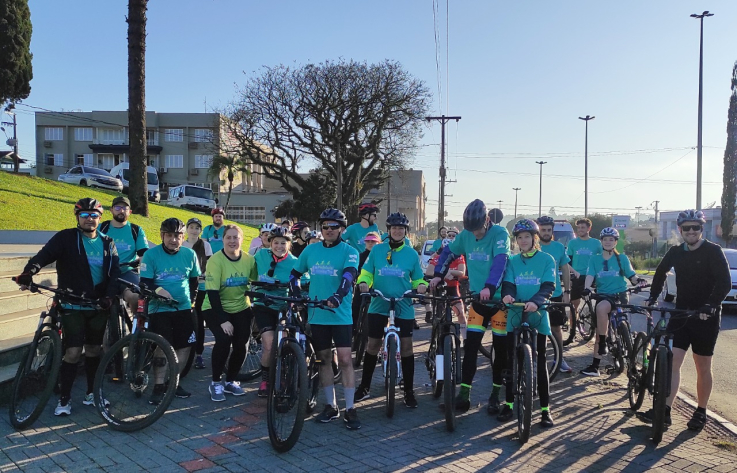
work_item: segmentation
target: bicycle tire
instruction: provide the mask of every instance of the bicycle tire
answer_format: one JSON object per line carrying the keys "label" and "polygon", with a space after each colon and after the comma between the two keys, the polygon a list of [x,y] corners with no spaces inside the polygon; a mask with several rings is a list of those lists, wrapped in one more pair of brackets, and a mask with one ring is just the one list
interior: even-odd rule
{"label": "bicycle tire", "polygon": [[653,442],[657,444],[661,441],[665,427],[665,420],[666,400],[668,392],[668,385],[667,387],[669,366],[668,359],[668,352],[666,346],[661,346],[657,348],[656,357],[656,363],[654,376],[655,380],[655,387],[653,397],[653,414],[652,437]]}
{"label": "bicycle tire", "polygon": [[[167,410],[174,396],[179,380],[177,355],[171,344],[160,335],[150,332],[141,332],[136,334],[128,335],[114,344],[102,358],[94,379],[94,391],[95,406],[102,417],[113,430],[131,432],[143,429],[155,423]],[[156,359],[160,359],[162,354],[166,362],[163,378],[166,390],[162,400],[157,404],[150,404],[148,394],[153,393],[155,382]],[[106,373],[108,364],[114,363],[115,356],[123,356],[124,378],[118,379]],[[108,400],[109,405],[101,401]]]}
{"label": "bicycle tire", "polygon": [[436,331],[440,328],[434,325],[428,350],[425,361],[431,383],[433,397],[437,399],[442,395],[443,387],[443,380],[437,380],[437,351],[438,341],[436,335]]}
{"label": "bicycle tire", "polygon": [[261,362],[263,351],[260,332],[257,327],[256,323],[254,318],[251,327],[251,334],[246,346],[246,357],[236,378],[240,382],[249,382],[261,376],[262,372]]}
{"label": "bicycle tire", "polygon": [[359,313],[359,318],[357,331],[355,337],[356,349],[355,351],[354,368],[360,368],[364,358],[368,340],[368,330],[367,323],[369,303],[362,303]]}
{"label": "bicycle tire", "polygon": [[[45,329],[37,332],[26,354],[22,359],[17,371],[13,382],[11,399],[9,405],[9,416],[11,423],[16,429],[21,430],[28,427],[35,422],[43,411],[56,384],[62,357],[61,342],[59,335],[55,330]],[[31,400],[27,404],[25,400]]]}
{"label": "bicycle tire", "polygon": [[584,305],[577,317],[577,326],[581,335],[585,342],[592,340],[594,336],[596,327],[596,318],[594,313],[590,309],[588,304],[584,304]]}
{"label": "bicycle tire", "polygon": [[319,365],[318,365],[316,356],[313,352],[308,358],[307,367],[308,398],[306,408],[306,413],[312,413],[317,405],[317,399],[320,385],[319,370]]}
{"label": "bicycle tire", "polygon": [[444,378],[443,382],[446,428],[449,432],[453,432],[456,427],[455,392],[456,390],[455,367],[454,358],[455,354],[454,339],[452,335],[446,335],[443,339],[443,366]]}
{"label": "bicycle tire", "polygon": [[395,394],[397,383],[398,370],[397,363],[397,351],[398,349],[395,337],[391,336],[387,342],[387,366],[385,382],[386,397],[385,406],[386,414],[388,418],[392,418],[395,410]]}
{"label": "bicycle tire", "polygon": [[[269,372],[270,377],[267,404],[267,423],[270,440],[274,449],[281,453],[289,451],[297,443],[303,427],[308,396],[307,387],[307,370],[304,352],[299,344],[288,339],[283,344],[280,351],[275,351],[272,366]],[[281,416],[291,413],[294,419],[284,432],[281,432],[280,425]]]}
{"label": "bicycle tire", "polygon": [[577,329],[577,318],[576,311],[573,311],[569,306],[567,312],[565,307],[563,307],[564,312],[566,312],[567,316],[568,322],[561,327],[562,331],[562,342],[563,347],[570,345],[575,340]]}
{"label": "bicycle tire", "polygon": [[630,408],[634,411],[639,410],[643,402],[646,390],[646,384],[644,380],[646,373],[644,366],[644,362],[647,355],[647,335],[643,332],[638,332],[633,343],[633,348],[630,352],[630,360],[628,374],[628,385],[627,389]]}
{"label": "bicycle tire", "polygon": [[618,325],[617,329],[620,341],[620,347],[622,359],[622,372],[629,372],[630,354],[633,348],[632,341],[632,337],[630,325],[626,320],[622,320]]}
{"label": "bicycle tire", "polygon": [[[553,361],[552,366],[548,366],[549,376],[549,380],[551,383],[560,372],[562,357],[562,347],[561,345],[555,336],[551,334],[547,336],[549,344],[546,344],[547,349],[546,353],[551,352],[552,352],[553,356]],[[546,360],[550,359],[546,354]]]}
{"label": "bicycle tire", "polygon": [[529,440],[530,434],[533,393],[533,367],[531,347],[526,344],[522,344],[517,347],[517,360],[515,378],[517,385],[514,404],[517,416],[519,441],[524,444]]}

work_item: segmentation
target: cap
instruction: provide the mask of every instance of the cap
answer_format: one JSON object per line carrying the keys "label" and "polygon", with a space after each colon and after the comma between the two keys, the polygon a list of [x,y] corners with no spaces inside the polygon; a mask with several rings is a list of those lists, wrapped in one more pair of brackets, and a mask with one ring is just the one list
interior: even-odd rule
{"label": "cap", "polygon": [[190,224],[197,224],[201,229],[203,226],[201,220],[197,218],[191,218],[187,221],[186,226],[187,227],[189,227]]}
{"label": "cap", "polygon": [[131,206],[130,202],[128,198],[124,196],[119,196],[115,198],[114,198],[112,202],[112,206],[114,206],[120,204],[124,204],[128,206],[129,207]]}

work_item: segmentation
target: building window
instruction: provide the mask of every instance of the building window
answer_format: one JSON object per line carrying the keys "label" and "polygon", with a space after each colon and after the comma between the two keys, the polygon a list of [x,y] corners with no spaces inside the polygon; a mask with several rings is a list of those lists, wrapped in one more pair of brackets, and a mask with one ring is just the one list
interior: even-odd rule
{"label": "building window", "polygon": [[244,223],[260,223],[266,220],[266,211],[265,207],[239,206],[228,206],[228,219]]}
{"label": "building window", "polygon": [[158,132],[155,130],[150,129],[148,130],[147,131],[147,145],[152,146],[156,146],[159,144],[158,137]]}
{"label": "building window", "polygon": [[183,168],[183,155],[165,155],[165,168]]}
{"label": "building window", "polygon": [[183,142],[183,129],[165,129],[164,132],[166,142]]}
{"label": "building window", "polygon": [[97,161],[97,167],[107,170],[111,170],[115,165],[115,155],[107,153],[99,153]]}
{"label": "building window", "polygon": [[63,127],[45,127],[45,140],[50,141],[63,141]]}
{"label": "building window", "polygon": [[53,154],[53,164],[54,166],[63,167],[64,163],[63,154]]}
{"label": "building window", "polygon": [[55,166],[62,167],[64,166],[63,159],[63,154],[53,154],[49,153],[44,155],[44,161],[45,165],[50,166]]}
{"label": "building window", "polygon": [[195,155],[195,168],[202,169],[207,169],[211,166],[213,159],[213,155]]}
{"label": "building window", "polygon": [[160,160],[158,155],[153,155],[155,156],[148,156],[148,165],[158,169]]}
{"label": "building window", "polygon": [[100,144],[119,145],[125,144],[127,134],[124,128],[111,129],[113,128],[99,128],[98,131],[98,141]]}
{"label": "building window", "polygon": [[209,129],[194,129],[194,142],[213,142],[213,131]]}
{"label": "building window", "polygon": [[82,165],[90,167],[94,166],[93,154],[76,154],[75,157],[75,162],[74,164],[78,165]]}
{"label": "building window", "polygon": [[75,141],[93,141],[92,135],[93,135],[91,127],[86,127],[84,128],[75,128]]}

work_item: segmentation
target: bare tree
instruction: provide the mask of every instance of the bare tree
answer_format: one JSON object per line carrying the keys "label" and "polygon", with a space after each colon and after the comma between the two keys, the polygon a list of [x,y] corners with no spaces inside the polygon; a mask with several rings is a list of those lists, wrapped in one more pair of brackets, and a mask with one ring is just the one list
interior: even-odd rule
{"label": "bare tree", "polygon": [[357,205],[370,189],[379,187],[386,178],[389,169],[401,168],[410,158],[421,135],[421,129],[431,95],[424,83],[410,75],[399,63],[387,60],[377,65],[341,60],[308,65],[294,69],[282,65],[264,69],[261,74],[248,79],[245,85],[238,90],[236,99],[224,110],[226,129],[238,148],[237,152],[247,157],[250,162],[261,167],[263,173],[280,182],[293,195],[306,186],[305,178],[298,173],[298,167],[303,163],[322,169],[337,183],[339,168],[343,202],[348,215],[356,214]]}
{"label": "bare tree", "polygon": [[727,128],[727,143],[724,156],[723,185],[721,220],[722,236],[728,245],[733,237],[732,232],[734,221],[736,201],[737,185],[737,61],[733,68],[731,85],[732,93],[730,99]]}
{"label": "bare tree", "polygon": [[127,21],[128,25],[128,107],[130,158],[130,173],[129,196],[133,213],[148,216],[147,167],[147,150],[145,106],[145,60],[146,38],[146,14],[148,0],[129,0]]}

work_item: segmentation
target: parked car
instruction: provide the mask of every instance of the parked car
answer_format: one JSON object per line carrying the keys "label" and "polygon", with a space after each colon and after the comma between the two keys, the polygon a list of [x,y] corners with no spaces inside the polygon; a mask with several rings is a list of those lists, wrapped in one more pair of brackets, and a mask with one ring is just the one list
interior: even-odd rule
{"label": "parked car", "polygon": [[[732,284],[732,288],[723,302],[723,305],[733,306],[737,306],[737,250],[731,249],[723,249],[729,265]],[[667,274],[662,294],[663,294],[663,300],[667,302],[673,302],[677,296],[677,291],[675,270],[671,268],[671,269]]]}
{"label": "parked car", "polygon": [[432,257],[434,253],[432,249],[435,240],[426,240],[423,245],[420,256],[421,266],[422,270],[425,271],[428,265],[429,261]]}
{"label": "parked car", "polygon": [[169,205],[179,207],[185,208],[190,210],[208,213],[217,205],[219,199],[215,199],[212,190],[202,187],[191,185],[180,185],[169,189],[169,193],[167,201]]}
{"label": "parked car", "polygon": [[123,186],[122,182],[103,169],[79,165],[70,168],[66,173],[59,175],[58,180],[65,183],[107,189],[122,192]]}
{"label": "parked car", "polygon": [[[156,202],[160,202],[159,178],[156,169],[151,166],[147,166],[147,184],[148,200]],[[117,165],[111,170],[111,174],[123,182],[123,193],[128,194],[129,180],[130,176],[129,165],[128,161]]]}
{"label": "parked car", "polygon": [[568,221],[564,220],[555,220],[553,231],[554,233],[554,239],[562,244],[567,248],[568,242],[571,240],[576,238],[575,232],[572,226]]}

